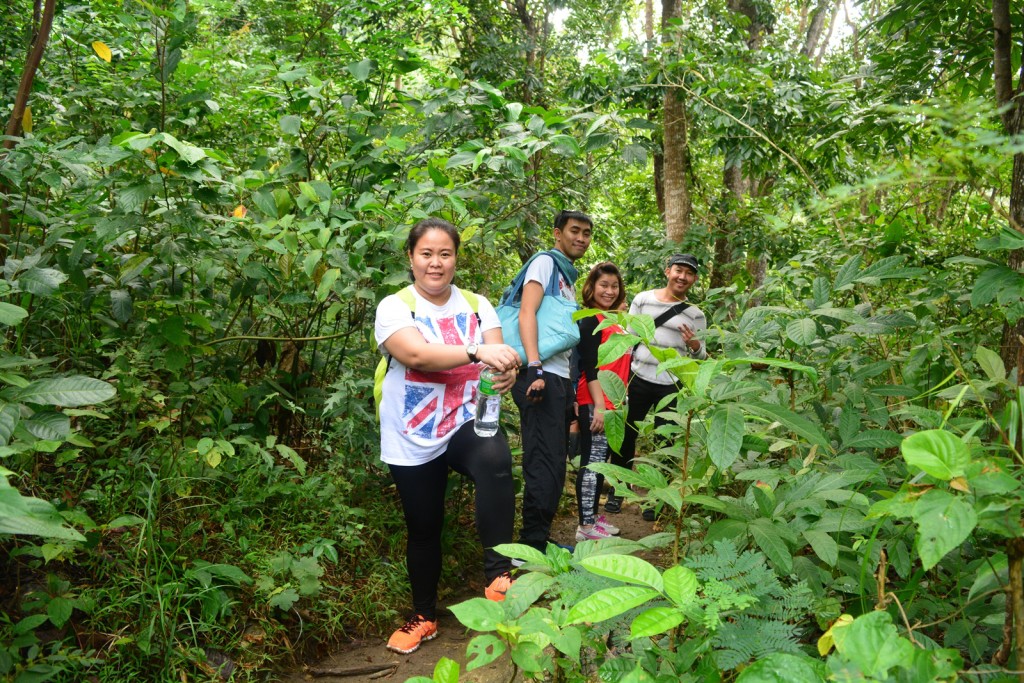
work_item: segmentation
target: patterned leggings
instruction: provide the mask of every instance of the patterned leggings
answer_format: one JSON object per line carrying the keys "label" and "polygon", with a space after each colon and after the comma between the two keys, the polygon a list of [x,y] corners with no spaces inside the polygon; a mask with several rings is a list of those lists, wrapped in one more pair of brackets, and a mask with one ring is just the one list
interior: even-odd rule
{"label": "patterned leggings", "polygon": [[579,410],[581,468],[576,477],[576,493],[580,525],[593,525],[596,520],[599,499],[604,480],[603,476],[586,467],[591,464],[607,462],[609,454],[609,448],[605,432],[591,433],[590,424],[594,409],[594,405],[580,405]]}

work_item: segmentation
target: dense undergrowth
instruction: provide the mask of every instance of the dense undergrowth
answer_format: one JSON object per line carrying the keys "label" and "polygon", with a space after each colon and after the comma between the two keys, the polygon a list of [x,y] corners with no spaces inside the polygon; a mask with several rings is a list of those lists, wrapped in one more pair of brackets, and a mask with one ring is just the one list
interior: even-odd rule
{"label": "dense undergrowth", "polygon": [[[1024,316],[1020,273],[1005,264],[1024,239],[1006,225],[1004,175],[1019,145],[994,132],[995,113],[982,102],[933,90],[914,100],[915,83],[857,85],[842,76],[846,57],[809,78],[806,58],[765,46],[763,72],[753,73],[725,48],[742,22],[694,20],[680,38],[687,55],[664,69],[627,44],[608,46],[583,67],[561,46],[549,67],[567,88],[540,105],[487,54],[443,60],[447,15],[405,3],[316,3],[314,11],[252,2],[96,3],[61,7],[24,131],[0,155],[3,266],[0,295],[0,673],[14,681],[261,680],[349,636],[387,631],[407,600],[402,524],[387,473],[377,464],[378,440],[372,406],[372,320],[375,303],[406,281],[402,231],[421,216],[442,214],[463,230],[458,282],[495,300],[523,257],[541,245],[555,207],[586,207],[597,219],[595,243],[582,266],[608,257],[623,265],[631,295],[659,283],[664,254],[685,248],[729,275],[721,287],[700,286],[712,358],[704,363],[663,355],[683,388],[665,407],[667,448],[645,427],[645,457],[634,473],[606,467],[608,477],[634,485],[660,506],[666,533],[640,542],[613,541],[535,556],[504,606],[471,600],[456,612],[483,635],[470,646],[473,667],[506,652],[529,675],[613,681],[746,680],[998,680],[1019,667],[1009,614],[1023,620],[1020,472],[1024,406],[1017,367],[1000,355],[1002,327]],[[666,244],[650,180],[661,141],[648,110],[660,97],[652,78],[686,87],[694,115],[693,178],[718,178],[725,158],[742,157],[763,182],[740,203],[708,184],[695,186],[694,222],[684,244]],[[453,480],[443,582],[447,590],[464,584],[475,558],[469,493]],[[770,102],[748,126],[771,135],[772,145],[743,147],[732,127],[749,102]],[[634,319],[635,338],[601,350],[607,359],[651,338],[650,320]],[[3,32],[0,55],[10,65],[17,32]],[[635,555],[653,547],[670,559],[656,567]],[[18,86],[7,68],[0,75],[5,100]],[[622,438],[621,412],[608,417],[610,438]],[[735,258],[714,263],[724,234]],[[606,393],[620,401],[625,389],[608,376]],[[441,663],[437,680],[458,678],[450,663]]]}

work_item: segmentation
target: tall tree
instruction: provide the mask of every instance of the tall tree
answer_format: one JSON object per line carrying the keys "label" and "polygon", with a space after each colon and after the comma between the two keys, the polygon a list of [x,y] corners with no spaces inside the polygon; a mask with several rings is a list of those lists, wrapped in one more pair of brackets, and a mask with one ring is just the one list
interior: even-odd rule
{"label": "tall tree", "polygon": [[[663,104],[663,173],[664,219],[667,238],[677,242],[682,241],[691,226],[692,203],[689,184],[690,164],[688,142],[689,128],[688,113],[681,89],[668,84],[665,89]],[[681,18],[681,0],[662,0],[662,40],[667,45],[672,41],[673,21]]]}

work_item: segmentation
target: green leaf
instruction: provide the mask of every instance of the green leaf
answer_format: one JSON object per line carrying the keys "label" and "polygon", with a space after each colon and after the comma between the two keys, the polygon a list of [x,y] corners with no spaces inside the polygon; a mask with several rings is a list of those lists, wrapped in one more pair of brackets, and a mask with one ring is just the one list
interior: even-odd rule
{"label": "green leaf", "polygon": [[179,158],[192,165],[199,161],[207,156],[204,150],[187,142],[180,141],[168,133],[160,133],[157,139],[161,139],[178,154]]}
{"label": "green leaf", "polygon": [[346,65],[345,69],[354,76],[357,81],[362,82],[367,80],[376,66],[375,60],[365,59],[364,60]]}
{"label": "green leaf", "polygon": [[633,620],[630,627],[630,639],[648,637],[668,632],[673,629],[684,621],[685,616],[681,610],[670,607],[654,607],[644,611]]}
{"label": "green leaf", "polygon": [[827,679],[820,663],[807,657],[781,652],[773,652],[744,668],[736,679],[736,683],[819,683]]}
{"label": "green leaf", "polygon": [[497,660],[507,649],[505,642],[496,636],[489,634],[481,634],[472,639],[466,649],[468,660],[466,666],[467,672],[490,664]]}
{"label": "green leaf", "polygon": [[569,610],[566,623],[573,624],[586,622],[593,623],[608,620],[659,596],[659,591],[639,586],[620,586],[601,590],[585,597]]}
{"label": "green leaf", "polygon": [[714,410],[711,416],[711,420],[706,443],[709,456],[717,468],[722,471],[727,470],[736,460],[739,456],[746,427],[743,412],[737,405],[727,404]]}
{"label": "green leaf", "polygon": [[892,448],[900,446],[903,440],[902,436],[892,431],[886,430],[871,429],[867,430],[858,431],[851,437],[842,443],[844,448]]}
{"label": "green leaf", "polygon": [[598,377],[602,390],[607,398],[617,408],[622,406],[626,398],[627,389],[625,384],[619,375],[612,371],[606,370],[599,370]]}
{"label": "green leaf", "polygon": [[458,683],[460,667],[458,663],[446,657],[441,657],[435,666],[433,674],[433,680],[437,683]]}
{"label": "green leaf", "polygon": [[678,564],[666,570],[663,576],[664,592],[677,607],[685,608],[691,604],[695,597],[699,586],[696,574],[692,569]]}
{"label": "green leaf", "polygon": [[793,432],[830,453],[833,452],[830,440],[826,436],[818,427],[809,420],[779,405],[765,402],[752,402],[738,404],[747,412],[779,423]]}
{"label": "green leaf", "polygon": [[979,346],[976,351],[975,358],[981,368],[986,374],[988,378],[993,381],[1002,381],[1006,379],[1006,370],[1002,358],[995,352],[983,346]]}
{"label": "green leaf", "polygon": [[300,598],[298,592],[292,588],[286,588],[271,596],[268,601],[268,605],[273,608],[279,608],[286,611],[291,609]]}
{"label": "green leaf", "polygon": [[858,668],[860,673],[871,679],[887,680],[889,670],[911,660],[914,647],[908,640],[901,638],[888,613],[884,611],[874,611],[856,618],[850,625],[833,630],[836,648],[839,652]]}
{"label": "green leaf", "polygon": [[614,362],[630,351],[640,339],[633,334],[612,334],[608,340],[600,345],[598,351],[598,365],[601,366]]}
{"label": "green leaf", "polygon": [[39,439],[55,441],[64,441],[70,434],[70,418],[62,413],[51,411],[39,411],[21,423],[29,433]]}
{"label": "green leaf", "polygon": [[0,477],[0,534],[10,534],[27,535],[74,541],[84,541],[85,537],[75,530],[66,525],[54,506],[50,503],[41,499],[22,495],[7,483],[6,478]]}
{"label": "green leaf", "polygon": [[21,322],[28,314],[27,310],[19,306],[0,301],[0,323],[9,326],[14,326]]}
{"label": "green leaf", "polygon": [[14,431],[20,420],[21,411],[19,405],[4,403],[0,405],[0,446],[6,446],[9,442]]}
{"label": "green leaf", "polygon": [[451,183],[450,178],[443,173],[440,169],[431,164],[428,167],[428,172],[430,177],[437,187],[448,187]]}
{"label": "green leaf", "polygon": [[31,268],[18,275],[16,282],[22,291],[41,296],[48,296],[56,292],[60,285],[67,280],[67,275],[55,269],[43,268]]}
{"label": "green leaf", "polygon": [[785,574],[790,574],[793,570],[793,559],[792,554],[771,520],[764,518],[752,520],[748,525],[748,530],[757,545],[774,564]]}
{"label": "green leaf", "polygon": [[946,491],[932,489],[926,493],[917,501],[912,514],[918,526],[918,535],[914,542],[925,571],[931,569],[948,553],[965,541],[977,524],[977,515],[972,505]]}
{"label": "green leaf", "polygon": [[965,475],[965,469],[970,463],[970,453],[968,447],[956,436],[945,430],[936,429],[919,432],[904,439],[901,445],[901,451],[907,464],[918,468],[935,478],[945,481]]}
{"label": "green leaf", "polygon": [[606,556],[592,556],[583,560],[579,563],[589,571],[597,575],[618,580],[623,582],[648,586],[660,592],[664,587],[662,576],[654,566],[641,558],[630,555],[608,555]]}
{"label": "green leaf", "polygon": [[847,260],[837,273],[835,282],[833,286],[833,291],[840,291],[852,287],[859,271],[862,260],[861,256],[858,254]]}
{"label": "green leaf", "polygon": [[17,399],[22,402],[43,405],[54,405],[68,407],[77,407],[101,403],[113,398],[117,391],[107,382],[84,376],[70,376],[72,377],[55,378],[35,381],[17,393]]}
{"label": "green leaf", "polygon": [[333,290],[333,287],[340,277],[341,273],[340,269],[336,268],[332,268],[325,271],[316,289],[316,296],[318,301],[322,302],[326,300]]}
{"label": "green leaf", "polygon": [[544,566],[548,566],[547,558],[545,554],[530,546],[522,544],[499,544],[493,548],[498,553],[510,558],[523,560],[525,563]]}
{"label": "green leaf", "polygon": [[501,604],[482,598],[474,598],[449,607],[461,624],[476,631],[494,631],[504,619],[505,615]]}
{"label": "green leaf", "polygon": [[121,323],[125,323],[131,320],[133,312],[133,302],[129,291],[124,289],[114,289],[110,291],[111,305],[111,313],[114,319]]}
{"label": "green leaf", "polygon": [[810,346],[818,339],[817,326],[813,320],[808,318],[804,318],[791,321],[787,326],[786,331],[787,337],[799,346]]}
{"label": "green leaf", "polygon": [[73,602],[65,598],[59,596],[51,599],[47,604],[47,614],[52,624],[60,629],[71,617],[73,609]]}
{"label": "green leaf", "polygon": [[838,561],[838,545],[834,539],[827,533],[821,531],[811,530],[804,530],[803,535],[817,556],[824,562],[830,566],[835,566]]}
{"label": "green leaf", "polygon": [[975,283],[971,296],[971,308],[979,308],[990,303],[1004,290],[1011,290],[1016,291],[1021,285],[1021,275],[1014,270],[1002,265],[998,265],[988,268],[980,273]]}
{"label": "green leaf", "polygon": [[626,407],[611,411],[606,411],[604,417],[604,424],[605,432],[609,445],[615,452],[619,451],[624,440],[625,430]]}

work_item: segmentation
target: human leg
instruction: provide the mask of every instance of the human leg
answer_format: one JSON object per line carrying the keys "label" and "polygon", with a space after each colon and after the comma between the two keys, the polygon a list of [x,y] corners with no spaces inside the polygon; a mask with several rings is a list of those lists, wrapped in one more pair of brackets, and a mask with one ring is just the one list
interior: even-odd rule
{"label": "human leg", "polygon": [[473,424],[469,422],[462,426],[453,437],[444,455],[448,465],[474,482],[475,494],[476,524],[480,542],[483,548],[485,577],[489,582],[499,575],[510,571],[510,559],[493,550],[494,546],[512,542],[515,507],[515,498],[511,467],[511,453],[504,434],[500,432],[490,437],[481,437],[474,432]]}
{"label": "human leg", "polygon": [[576,482],[576,488],[579,522],[580,526],[591,526],[595,524],[599,493],[603,484],[603,476],[588,467],[592,464],[605,462],[607,454],[607,440],[604,433],[591,433],[590,428],[594,405],[580,406],[581,463]]}
{"label": "human leg", "polygon": [[523,453],[523,467],[524,489],[520,542],[544,552],[552,523],[564,485],[566,466],[567,417],[571,409],[569,380],[545,371],[545,389],[543,399],[535,403],[526,400],[526,391],[532,381],[528,373],[521,374],[513,388],[513,397],[520,412]]}
{"label": "human leg", "polygon": [[413,606],[416,613],[429,620],[436,620],[437,585],[441,574],[441,538],[444,516],[444,503],[448,466],[443,458],[438,457],[427,463],[414,466],[389,466],[401,500],[408,533],[406,561],[413,597]]}

